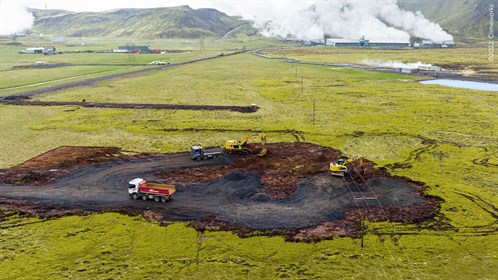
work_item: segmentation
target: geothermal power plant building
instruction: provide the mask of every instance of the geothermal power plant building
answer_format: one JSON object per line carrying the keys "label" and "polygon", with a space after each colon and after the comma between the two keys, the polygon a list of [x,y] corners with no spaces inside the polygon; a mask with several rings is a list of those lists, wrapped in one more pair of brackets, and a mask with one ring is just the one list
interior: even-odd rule
{"label": "geothermal power plant building", "polygon": [[147,54],[151,52],[151,47],[147,45],[141,46],[129,45],[127,46],[118,46],[118,52],[132,52],[141,53],[145,53]]}
{"label": "geothermal power plant building", "polygon": [[[317,46],[322,45],[334,47],[357,48],[363,47],[376,48],[411,48],[409,47],[418,48],[441,48],[454,47],[455,45],[453,41],[445,41],[441,43],[434,43],[425,39],[422,43],[417,43],[417,42],[412,45],[409,40],[368,40],[363,37],[357,40],[353,39],[333,38],[324,39],[312,40],[303,41],[305,46]],[[286,39],[286,41],[299,41],[297,40],[292,40]]]}
{"label": "geothermal power plant building", "polygon": [[365,39],[356,40],[342,39],[326,39],[325,44],[326,46],[341,47],[361,47],[384,48],[406,48],[411,46],[409,41],[372,41]]}
{"label": "geothermal power plant building", "polygon": [[325,45],[327,46],[340,47],[359,47],[361,46],[359,40],[354,41],[356,40],[340,39],[326,39]]}

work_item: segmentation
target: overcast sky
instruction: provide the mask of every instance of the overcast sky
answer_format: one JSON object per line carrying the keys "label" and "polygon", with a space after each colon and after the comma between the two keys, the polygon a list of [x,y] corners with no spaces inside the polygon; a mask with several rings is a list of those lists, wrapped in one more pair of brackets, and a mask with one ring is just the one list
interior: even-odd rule
{"label": "overcast sky", "polygon": [[119,8],[139,8],[162,7],[185,5],[189,5],[196,8],[204,6],[208,7],[212,7],[212,1],[204,1],[200,0],[194,1],[182,1],[172,0],[170,1],[160,0],[88,0],[16,0],[1,0],[1,2],[20,4],[29,7],[43,9],[46,7],[48,9],[61,9],[73,11],[101,11]]}

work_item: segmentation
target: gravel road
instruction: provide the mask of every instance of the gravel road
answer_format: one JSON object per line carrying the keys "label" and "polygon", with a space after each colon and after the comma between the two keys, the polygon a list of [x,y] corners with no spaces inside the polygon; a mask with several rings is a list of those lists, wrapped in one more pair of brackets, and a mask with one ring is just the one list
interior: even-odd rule
{"label": "gravel road", "polygon": [[373,197],[372,189],[383,205],[395,205],[399,207],[408,207],[416,203],[424,203],[424,199],[416,193],[413,188],[395,179],[379,178],[368,180],[368,186],[357,186],[342,179],[324,174],[305,179],[299,183],[296,193],[284,199],[276,199],[257,191],[262,185],[256,174],[239,172],[230,174],[217,180],[191,186],[177,186],[177,191],[172,200],[166,203],[159,203],[152,201],[131,200],[127,192],[127,182],[137,176],[154,182],[154,172],[183,168],[204,167],[230,164],[229,160],[223,157],[204,161],[192,161],[187,153],[143,158],[137,158],[107,162],[82,168],[45,186],[22,186],[0,185],[0,196],[27,200],[42,204],[73,208],[80,208],[92,211],[109,211],[122,209],[151,210],[162,213],[166,220],[188,221],[211,217],[227,221],[235,225],[242,225],[261,230],[277,228],[295,229],[313,226],[325,221],[345,219],[345,210],[358,207],[377,206],[379,202],[373,199],[362,199]]}

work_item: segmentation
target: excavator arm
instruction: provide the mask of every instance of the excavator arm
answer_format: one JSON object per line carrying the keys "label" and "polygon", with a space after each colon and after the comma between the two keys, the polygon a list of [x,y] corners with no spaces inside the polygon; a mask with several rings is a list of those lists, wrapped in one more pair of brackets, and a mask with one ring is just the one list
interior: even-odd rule
{"label": "excavator arm", "polygon": [[244,151],[248,152],[250,150],[245,146],[250,142],[256,140],[260,140],[262,145],[262,149],[258,156],[263,156],[267,153],[266,142],[266,134],[262,133],[261,134],[257,134],[251,135],[246,136],[239,141],[235,140],[230,140],[225,143],[224,148],[226,150],[229,152],[236,151]]}
{"label": "excavator arm", "polygon": [[268,151],[266,147],[267,141],[267,139],[266,134],[259,134],[259,137],[262,145],[262,149],[258,155],[258,156],[262,156],[261,157],[266,155]]}

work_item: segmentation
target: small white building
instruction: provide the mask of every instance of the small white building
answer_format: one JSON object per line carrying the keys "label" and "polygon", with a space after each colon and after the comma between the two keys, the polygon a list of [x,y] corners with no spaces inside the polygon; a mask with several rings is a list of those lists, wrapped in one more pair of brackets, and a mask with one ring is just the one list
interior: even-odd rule
{"label": "small white building", "polygon": [[29,48],[24,49],[26,50],[19,51],[19,53],[26,54],[41,54],[47,52],[47,50],[43,47],[33,47]]}
{"label": "small white building", "polygon": [[49,47],[33,47],[27,48],[24,50],[18,52],[21,54],[55,54],[56,50],[55,47],[51,46]]}

